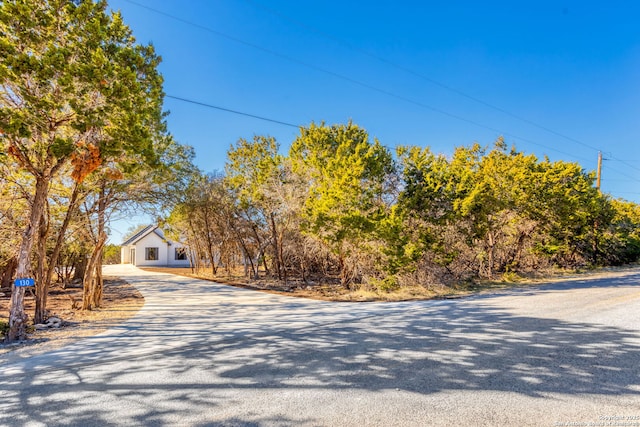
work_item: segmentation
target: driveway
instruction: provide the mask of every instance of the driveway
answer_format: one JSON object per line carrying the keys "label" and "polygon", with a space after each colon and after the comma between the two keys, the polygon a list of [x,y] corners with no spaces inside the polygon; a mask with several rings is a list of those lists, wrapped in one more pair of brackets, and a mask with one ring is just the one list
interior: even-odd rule
{"label": "driveway", "polygon": [[134,284],[145,296],[146,304],[136,317],[112,330],[61,349],[0,367],[0,425],[23,426],[53,425],[288,426],[487,426],[640,425],[640,270],[452,300],[397,303],[334,303],[288,298],[166,274],[144,272],[129,266],[105,267],[105,274],[121,276]]}

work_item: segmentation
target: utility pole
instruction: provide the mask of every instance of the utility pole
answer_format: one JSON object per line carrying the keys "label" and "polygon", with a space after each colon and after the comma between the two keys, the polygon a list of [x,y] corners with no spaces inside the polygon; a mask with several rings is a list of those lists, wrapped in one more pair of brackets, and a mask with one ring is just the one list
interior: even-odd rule
{"label": "utility pole", "polygon": [[601,184],[601,180],[602,158],[602,153],[600,150],[598,153],[597,171],[596,182],[596,187],[600,192]]}

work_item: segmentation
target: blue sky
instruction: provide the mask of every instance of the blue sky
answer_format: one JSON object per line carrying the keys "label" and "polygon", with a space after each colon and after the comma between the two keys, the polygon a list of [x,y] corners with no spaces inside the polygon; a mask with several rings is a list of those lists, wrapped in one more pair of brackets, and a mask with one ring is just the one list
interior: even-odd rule
{"label": "blue sky", "polygon": [[[598,150],[604,152],[602,190],[614,196],[640,203],[640,1],[546,1],[410,1],[378,2],[322,0],[293,1],[269,0],[109,0],[109,8],[120,11],[140,44],[152,43],[163,60],[160,70],[165,79],[165,94],[296,125],[307,125],[312,122],[344,123],[351,119],[388,147],[407,145],[429,146],[437,153],[451,154],[454,147],[478,142],[488,146],[501,135],[519,150],[555,160],[577,161],[587,170],[595,170]],[[178,141],[195,147],[197,165],[205,172],[223,169],[227,148],[240,138],[250,139],[255,135],[272,135],[285,151],[299,132],[296,128],[166,98],[169,130]],[[117,242],[125,228],[145,220],[134,218],[115,224],[111,240]]]}

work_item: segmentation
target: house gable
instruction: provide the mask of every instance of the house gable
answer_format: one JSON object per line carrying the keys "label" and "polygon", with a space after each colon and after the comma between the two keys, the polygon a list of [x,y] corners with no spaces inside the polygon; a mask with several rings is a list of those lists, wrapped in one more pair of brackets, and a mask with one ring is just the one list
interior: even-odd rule
{"label": "house gable", "polygon": [[184,244],[166,239],[161,229],[156,226],[152,225],[145,228],[121,244],[121,262],[125,264],[129,263],[138,266],[178,266],[187,267],[190,265],[188,256],[185,256],[187,249]]}
{"label": "house gable", "polygon": [[158,227],[154,225],[149,225],[138,232],[121,244],[121,246],[125,246],[134,245],[140,240],[150,233],[153,232],[158,229]]}

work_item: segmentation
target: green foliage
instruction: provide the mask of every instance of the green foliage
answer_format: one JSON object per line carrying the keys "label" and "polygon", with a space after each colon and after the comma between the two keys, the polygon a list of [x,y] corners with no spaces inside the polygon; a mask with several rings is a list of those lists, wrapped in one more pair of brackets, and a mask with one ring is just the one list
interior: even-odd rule
{"label": "green foliage", "polygon": [[9,330],[9,324],[7,321],[1,320],[0,321],[0,334],[4,340],[4,337],[6,337]]}
{"label": "green foliage", "polygon": [[270,137],[255,136],[252,142],[243,139],[239,140],[236,145],[231,147],[227,154],[227,162],[225,169],[228,185],[237,192],[240,202],[244,206],[253,205],[269,205],[269,184],[278,179],[282,171],[282,158],[278,153],[279,148],[274,138]]}
{"label": "green foliage", "polygon": [[[576,163],[540,161],[534,156],[507,149],[503,140],[499,138],[491,152],[478,146],[456,148],[450,160],[432,154],[428,149],[404,148],[399,151],[405,185],[399,197],[398,205],[405,229],[403,247],[411,241],[430,265],[444,267],[448,273],[457,276],[471,275],[491,278],[493,274],[528,270],[550,263],[565,267],[606,262],[610,248],[605,250],[604,245],[615,246],[615,238],[605,232],[614,218],[615,210],[610,201],[593,187],[593,174],[587,173]],[[629,247],[631,239],[618,238],[627,242],[621,246]],[[633,257],[618,256],[627,260]]]}
{"label": "green foliage", "polygon": [[4,1],[0,9],[0,84],[2,88],[0,106],[0,127],[7,138],[9,153],[15,157],[23,167],[32,170],[45,159],[45,164],[58,165],[74,156],[80,161],[91,145],[98,147],[102,158],[134,153],[146,162],[153,161],[155,155],[151,141],[161,127],[162,79],[156,70],[159,60],[152,47],[138,45],[118,13],[111,15],[106,14],[107,1],[83,1],[76,6],[67,0],[30,1]]}
{"label": "green foliage", "polygon": [[282,279],[286,276],[283,245],[291,214],[290,197],[290,177],[282,156],[278,154],[278,145],[274,138],[269,137],[255,136],[253,141],[239,140],[236,145],[230,148],[227,155],[228,159],[225,169],[227,174],[225,182],[237,199],[237,207],[241,216],[253,223],[253,236],[242,240],[245,251],[249,252],[251,247],[255,248],[251,256],[255,261],[253,276],[257,277],[257,264],[262,260],[267,270],[268,268],[264,252],[269,252],[269,258],[278,278]]}
{"label": "green foliage", "polygon": [[511,283],[515,283],[520,282],[521,278],[517,273],[509,271],[505,271],[502,275],[502,281],[505,282]]}
{"label": "green foliage", "polygon": [[236,213],[236,200],[225,184],[223,177],[215,174],[207,175],[194,175],[186,190],[180,197],[180,201],[173,209],[168,219],[168,225],[177,232],[176,237],[183,241],[187,242],[193,255],[192,263],[194,268],[199,269],[209,266],[215,276],[217,269],[217,264],[222,263],[229,268],[235,256],[241,257],[236,251],[244,244],[243,228]]}
{"label": "green foliage", "polygon": [[608,227],[604,227],[601,232],[601,242],[600,247],[602,254],[602,264],[607,264],[620,265],[634,262],[640,259],[640,206],[634,203],[621,200],[612,200],[611,205],[614,211],[614,215]]}
{"label": "green foliage", "polygon": [[120,245],[108,244],[104,246],[103,255],[103,263],[108,265],[115,264],[119,264],[121,261],[121,254]]}
{"label": "green foliage", "polygon": [[[505,281],[516,281],[528,272],[553,266],[572,268],[633,262],[640,257],[640,208],[632,203],[612,200],[593,188],[593,173],[587,172],[578,164],[537,158],[508,147],[500,137],[490,149],[477,144],[456,148],[450,157],[433,153],[429,148],[399,147],[396,160],[377,140],[371,141],[365,130],[350,122],[342,125],[313,124],[301,130],[286,156],[280,154],[278,145],[273,138],[257,136],[250,141],[241,139],[229,149],[224,185],[216,187],[221,196],[213,200],[203,194],[197,196],[179,212],[189,224],[193,241],[215,229],[216,238],[235,242],[245,260],[249,259],[256,275],[258,262],[263,262],[266,273],[270,265],[284,278],[294,272],[306,280],[309,273],[328,275],[337,271],[343,284],[362,281],[382,292],[392,292],[404,283],[445,284],[481,278],[500,278]],[[201,192],[207,187],[198,183]]]}
{"label": "green foliage", "polygon": [[[158,204],[160,185],[166,190],[179,190],[182,178],[191,169],[192,150],[178,145],[167,133],[162,110],[162,78],[157,70],[160,60],[152,46],[138,45],[119,13],[108,13],[106,0],[73,2],[66,0],[10,0],[0,2],[0,143],[3,154],[2,164],[10,164],[17,174],[29,176],[28,185],[15,184],[28,200],[15,223],[24,225],[17,257],[19,274],[26,274],[33,246],[40,251],[37,261],[46,264],[48,278],[59,256],[75,252],[62,249],[67,228],[73,221],[80,222],[79,203],[55,205],[52,210],[54,227],[39,229],[39,221],[51,219],[46,205],[57,199],[72,200],[56,191],[61,187],[67,187],[77,201],[82,201],[84,224],[71,226],[78,235],[83,228],[85,241],[95,244],[90,256],[99,269],[102,244],[106,238],[105,227],[108,211],[127,199]],[[23,317],[23,302],[11,307],[13,318]],[[36,307],[36,316],[45,309]],[[46,291],[38,290],[39,295],[46,295]],[[58,233],[58,239],[48,233]]]}
{"label": "green foliage", "polygon": [[389,179],[394,170],[393,160],[390,152],[377,141],[371,143],[366,131],[350,122],[346,125],[329,126],[312,124],[307,128],[302,128],[300,136],[292,143],[289,155],[293,166],[293,172],[299,175],[303,181],[308,183],[302,215],[302,229],[325,245],[340,261],[342,268],[342,279],[344,284],[358,275],[356,266],[347,260],[357,248],[368,247],[367,242],[373,238],[388,213]]}
{"label": "green foliage", "polygon": [[373,286],[379,291],[384,292],[391,292],[395,290],[399,289],[400,286],[396,277],[392,276],[387,276],[381,279],[375,278],[370,278],[366,281]]}

